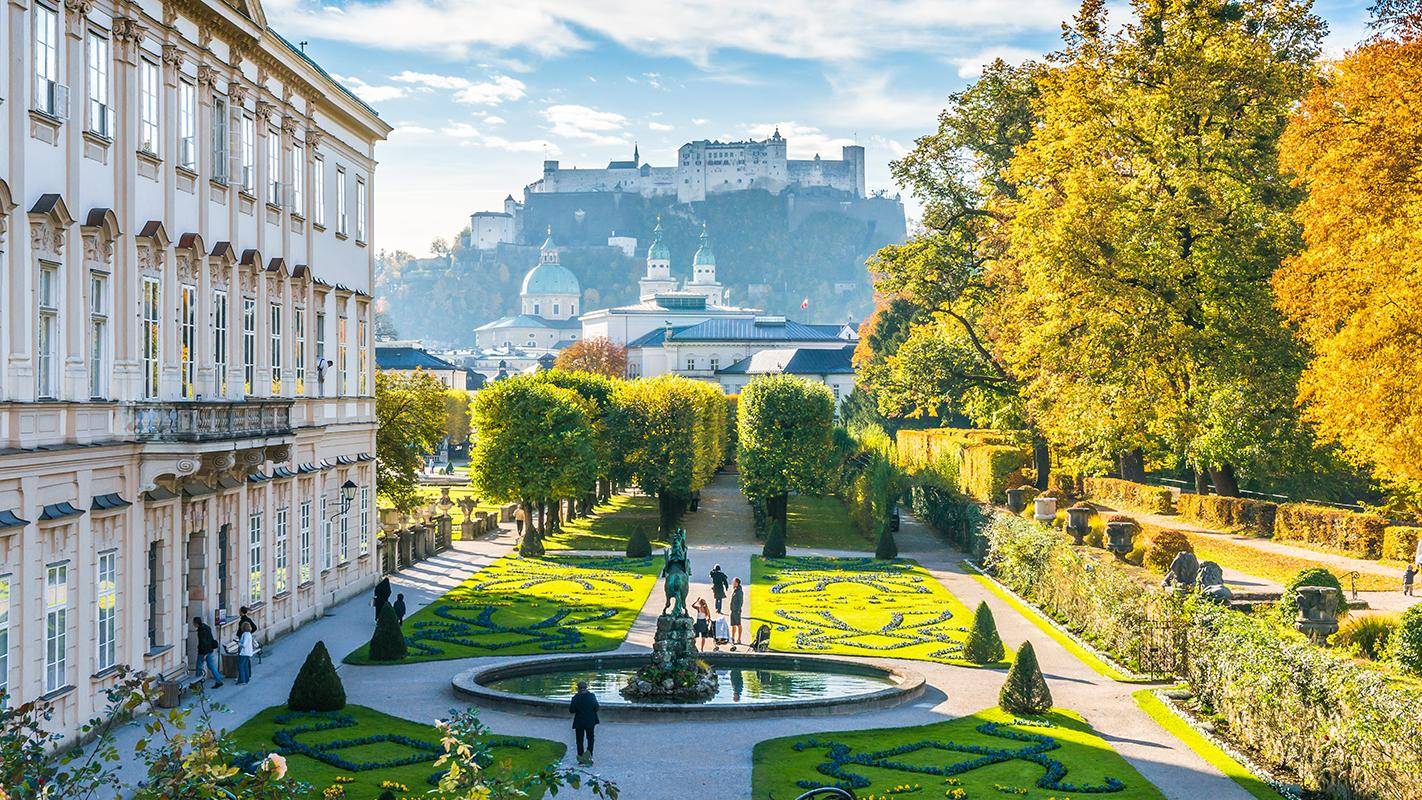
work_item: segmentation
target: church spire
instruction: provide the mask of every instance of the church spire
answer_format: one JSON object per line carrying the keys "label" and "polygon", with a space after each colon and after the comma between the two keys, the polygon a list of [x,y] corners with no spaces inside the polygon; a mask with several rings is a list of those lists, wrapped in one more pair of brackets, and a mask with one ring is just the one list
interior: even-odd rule
{"label": "church spire", "polygon": [[634,147],[633,162],[634,166],[640,166],[640,158],[638,145],[634,140]]}

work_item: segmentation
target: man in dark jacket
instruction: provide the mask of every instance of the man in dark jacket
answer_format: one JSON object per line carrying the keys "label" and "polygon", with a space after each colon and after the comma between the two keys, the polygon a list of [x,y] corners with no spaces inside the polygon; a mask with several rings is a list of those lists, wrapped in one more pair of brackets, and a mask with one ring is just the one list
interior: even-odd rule
{"label": "man in dark jacket", "polygon": [[393,609],[397,615],[397,619],[402,623],[406,615],[407,609],[403,594],[404,593],[400,593],[392,605]]}
{"label": "man in dark jacket", "polygon": [[375,588],[372,604],[374,607],[376,621],[378,621],[380,608],[384,605],[388,603],[391,593],[391,587],[388,577],[384,577]]}
{"label": "man in dark jacket", "polygon": [[726,596],[729,582],[728,576],[722,570],[721,566],[718,564],[712,568],[710,573],[716,610],[717,614],[721,614],[724,600]]}
{"label": "man in dark jacket", "polygon": [[200,616],[195,616],[192,621],[196,631],[198,656],[197,673],[200,679],[203,667],[207,667],[214,682],[213,689],[218,688],[224,685],[218,665],[216,654],[218,643],[210,627],[204,622]]}
{"label": "man in dark jacket", "polygon": [[577,692],[570,701],[569,710],[572,715],[579,763],[590,764],[593,758],[594,736],[595,726],[599,723],[598,712],[599,705],[596,697],[588,689],[588,685],[584,680],[577,683]]}

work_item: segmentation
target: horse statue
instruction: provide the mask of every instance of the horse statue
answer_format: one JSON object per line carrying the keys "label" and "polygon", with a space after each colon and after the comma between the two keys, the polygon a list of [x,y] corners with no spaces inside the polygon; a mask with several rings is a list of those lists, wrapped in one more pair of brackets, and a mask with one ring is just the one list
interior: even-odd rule
{"label": "horse statue", "polygon": [[665,556],[665,563],[661,574],[664,579],[664,587],[666,595],[663,611],[663,615],[667,614],[669,606],[673,616],[688,616],[686,603],[689,587],[690,566],[685,543],[685,531],[679,527],[673,534]]}

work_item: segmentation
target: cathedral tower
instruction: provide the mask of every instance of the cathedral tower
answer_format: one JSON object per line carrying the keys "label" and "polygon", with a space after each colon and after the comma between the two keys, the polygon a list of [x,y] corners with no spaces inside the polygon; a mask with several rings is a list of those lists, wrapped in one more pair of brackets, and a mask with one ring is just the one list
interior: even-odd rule
{"label": "cathedral tower", "polygon": [[659,218],[654,230],[653,240],[648,249],[646,262],[647,268],[645,276],[639,280],[639,298],[644,301],[652,299],[658,294],[675,290],[676,283],[671,274],[670,252],[662,237],[662,227]]}

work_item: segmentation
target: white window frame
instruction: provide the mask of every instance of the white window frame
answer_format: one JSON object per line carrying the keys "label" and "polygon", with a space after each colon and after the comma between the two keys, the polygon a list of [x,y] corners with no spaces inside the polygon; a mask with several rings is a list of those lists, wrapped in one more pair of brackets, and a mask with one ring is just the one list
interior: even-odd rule
{"label": "white window frame", "polygon": [[313,205],[312,220],[315,225],[324,227],[326,222],[325,215],[324,174],[325,167],[324,158],[318,155],[313,158]]}
{"label": "white window frame", "polygon": [[229,314],[228,295],[227,290],[214,290],[213,295],[213,357],[216,374],[217,395],[226,397],[228,390],[228,340],[229,332],[228,312]]}
{"label": "white window frame", "polygon": [[157,156],[160,151],[160,72],[158,64],[145,58],[140,61],[139,73],[140,109],[139,150]]}
{"label": "white window frame", "polygon": [[64,109],[59,108],[58,98],[61,93],[59,79],[58,49],[60,32],[58,11],[42,4],[34,4],[33,63],[34,87],[35,96],[33,106],[42,112],[56,118],[60,117]]}
{"label": "white window frame", "polygon": [[281,145],[280,132],[278,128],[269,126],[267,134],[267,202],[271,205],[278,206],[282,205],[281,188]]}
{"label": "white window frame", "polygon": [[364,317],[366,312],[358,309],[357,332],[357,396],[363,396],[367,395],[368,385],[369,356],[367,347],[368,323]]}
{"label": "white window frame", "polygon": [[283,391],[282,380],[282,307],[279,302],[270,302],[269,307],[269,355],[271,394],[275,396],[281,396]]}
{"label": "white window frame", "polygon": [[305,148],[299,135],[293,137],[291,152],[291,193],[292,201],[291,205],[292,213],[302,217],[306,217],[304,180],[305,174]]}
{"label": "white window frame", "polygon": [[97,574],[96,615],[96,647],[95,662],[96,672],[101,672],[116,665],[118,550],[113,549],[98,553]]}
{"label": "white window frame", "polygon": [[214,93],[212,97],[211,124],[211,178],[225,185],[229,182],[230,152],[229,111],[227,97]]}
{"label": "white window frame", "polygon": [[344,565],[350,561],[349,546],[350,542],[349,535],[349,506],[347,503],[341,510],[339,516],[339,564]]}
{"label": "white window frame", "polygon": [[143,372],[142,393],[143,399],[155,399],[159,397],[160,387],[160,372],[162,343],[161,332],[162,287],[161,278],[154,276],[143,276],[141,284],[140,315],[141,355]]}
{"label": "white window frame", "polygon": [[107,139],[113,139],[114,127],[112,118],[113,110],[109,103],[110,93],[109,82],[110,46],[109,39],[92,30],[87,33],[86,48],[87,62],[86,69],[87,78],[88,114],[87,127],[89,131]]}
{"label": "white window frame", "polygon": [[303,499],[299,507],[298,578],[299,585],[304,585],[312,581],[312,501]]}
{"label": "white window frame", "polygon": [[185,399],[196,399],[195,375],[196,355],[195,351],[197,339],[196,326],[197,289],[194,285],[182,284],[179,290],[179,362],[180,396]]}
{"label": "white window frame", "polygon": [[355,237],[357,242],[364,244],[367,240],[367,211],[368,207],[367,184],[364,177],[357,176],[356,181],[356,232]]}
{"label": "white window frame", "polygon": [[194,83],[185,79],[178,81],[178,109],[179,123],[178,127],[179,147],[178,166],[190,171],[196,171],[197,161],[196,138],[196,87]]}
{"label": "white window frame", "polygon": [[362,486],[359,491],[359,513],[358,554],[363,557],[369,554],[370,507],[370,487]]}
{"label": "white window frame", "polygon": [[263,587],[263,569],[262,512],[254,512],[249,515],[248,542],[248,605],[254,605],[261,602],[264,596]]}
{"label": "white window frame", "polygon": [[288,523],[289,509],[284,506],[276,509],[274,527],[274,551],[273,590],[275,595],[281,595],[288,591],[287,581],[288,561]]}
{"label": "white window frame", "polygon": [[12,578],[10,574],[0,575],[0,709],[8,706],[7,696],[9,683],[9,654],[11,596]]}
{"label": "white window frame", "polygon": [[44,690],[46,694],[58,691],[68,686],[67,653],[68,598],[69,592],[69,561],[49,565],[46,570],[45,613],[45,673]]}
{"label": "white window frame", "polygon": [[293,319],[294,353],[293,364],[294,392],[296,396],[305,396],[306,363],[305,352],[306,341],[305,320],[305,306],[298,305],[293,307]]}
{"label": "white window frame", "polygon": [[255,382],[256,339],[255,298],[243,297],[242,334],[242,348],[244,391],[244,395],[251,395],[253,391]]}
{"label": "white window frame", "polygon": [[61,332],[59,321],[59,299],[61,292],[59,266],[42,262],[39,267],[37,293],[38,326],[36,336],[36,396],[43,399],[54,399],[58,397],[59,389],[58,363],[59,359],[58,342]]}
{"label": "white window frame", "polygon": [[337,233],[342,236],[348,235],[346,185],[347,175],[344,167],[337,166],[336,197]]}
{"label": "white window frame", "polygon": [[91,271],[89,284],[89,392],[92,399],[106,398],[107,390],[108,306],[108,277],[105,273]]}
{"label": "white window frame", "polygon": [[323,531],[323,572],[332,569],[334,559],[332,530],[328,513],[328,500],[323,496],[320,500],[320,520]]}
{"label": "white window frame", "polygon": [[242,173],[241,178],[242,189],[250,195],[255,193],[255,117],[249,114],[244,114],[241,123],[242,127],[241,164]]}
{"label": "white window frame", "polygon": [[348,316],[342,312],[338,317],[336,370],[337,374],[337,389],[339,397],[349,395],[350,388],[348,359],[349,355],[348,326]]}

